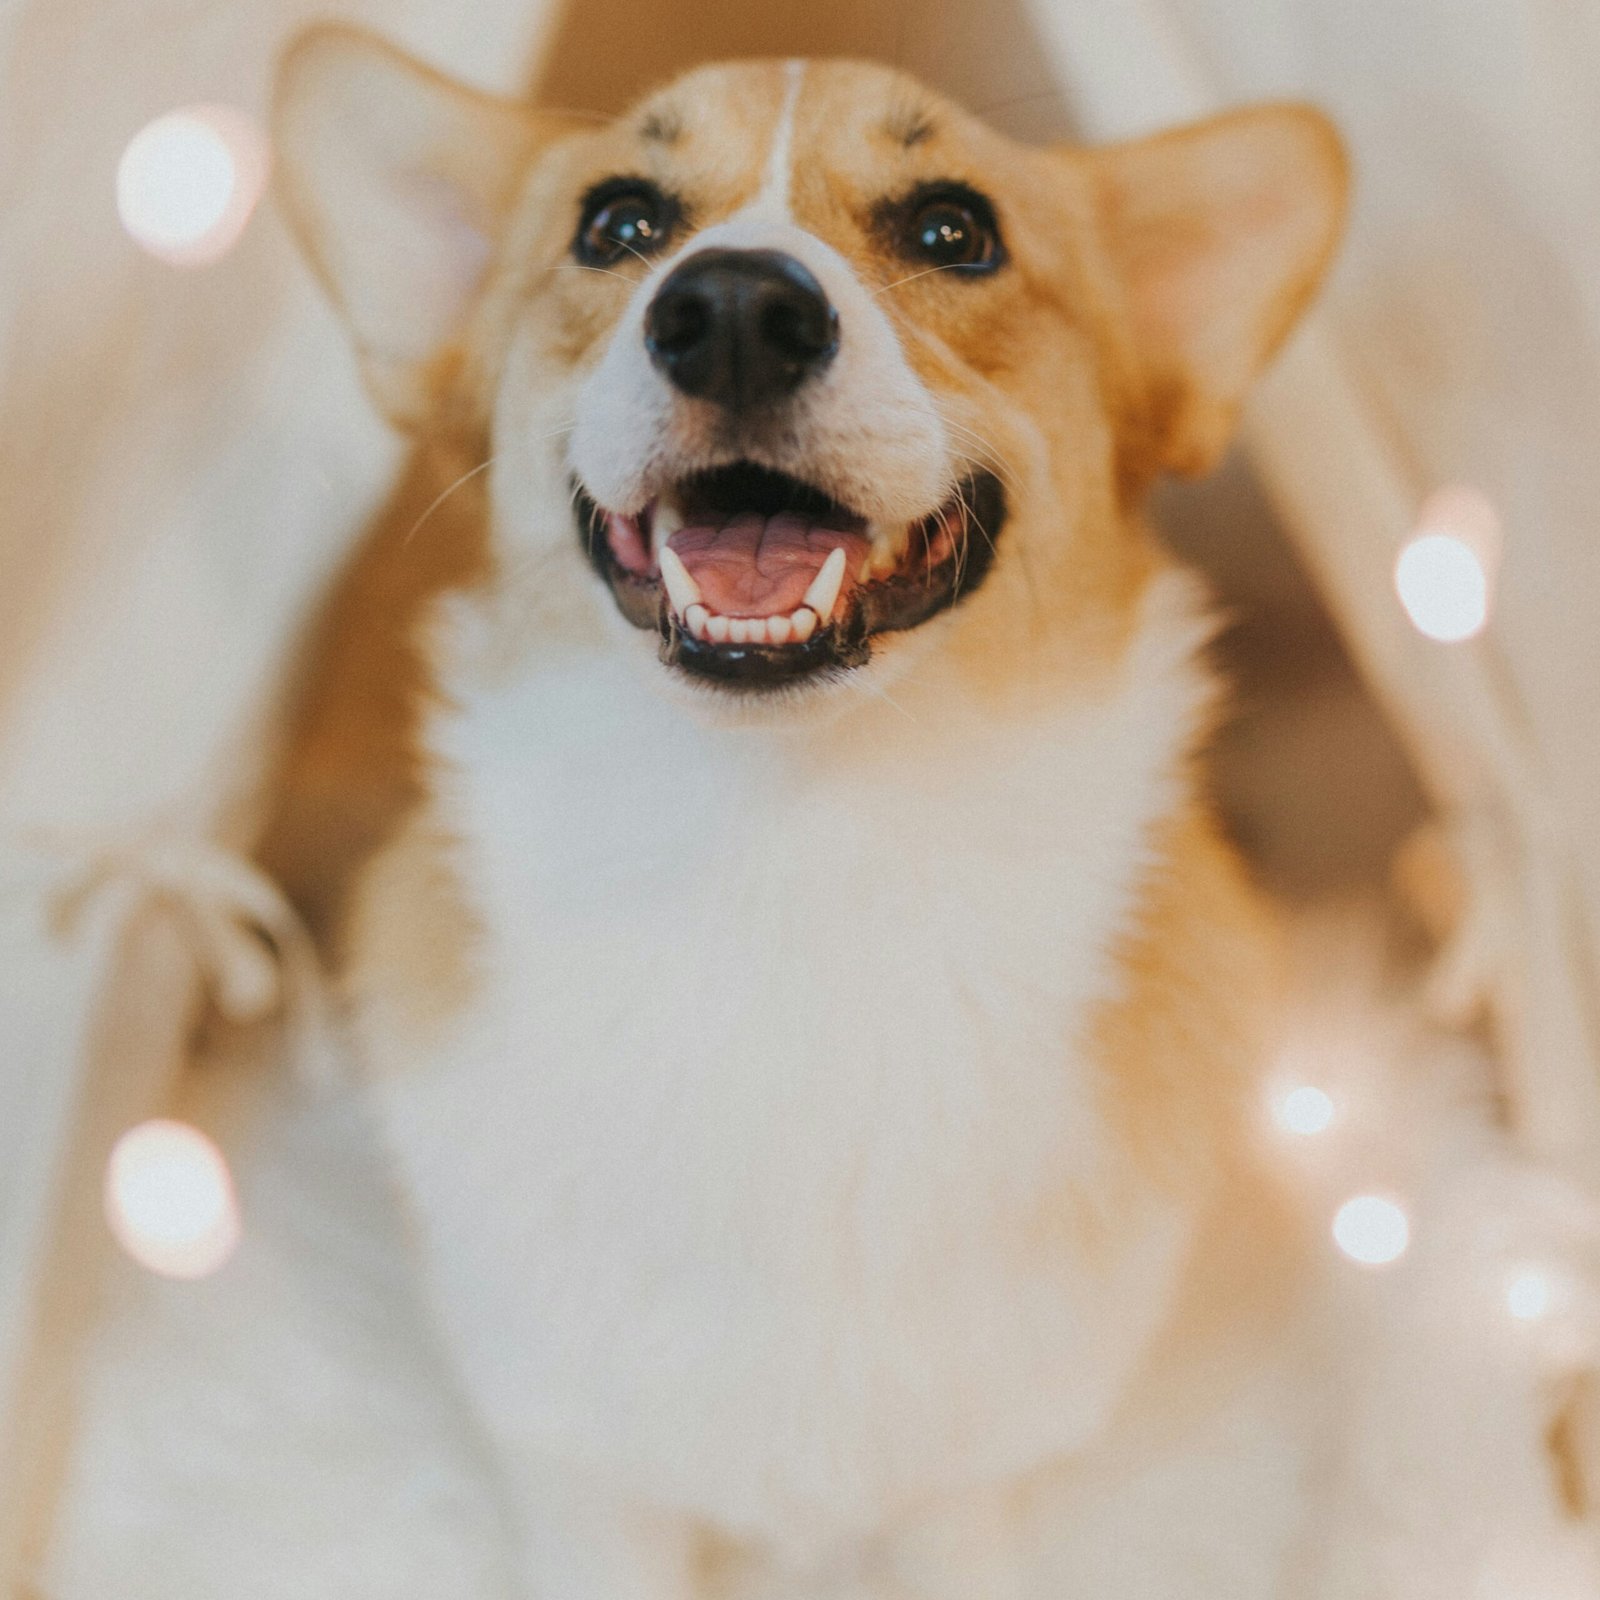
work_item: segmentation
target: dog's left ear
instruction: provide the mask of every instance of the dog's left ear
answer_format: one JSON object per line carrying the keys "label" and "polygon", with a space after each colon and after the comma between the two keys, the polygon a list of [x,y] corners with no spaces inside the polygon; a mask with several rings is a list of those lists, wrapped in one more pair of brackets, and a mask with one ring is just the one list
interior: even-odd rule
{"label": "dog's left ear", "polygon": [[343,25],[315,27],[292,44],[280,67],[274,111],[274,136],[282,194],[298,237],[351,332],[368,386],[381,409],[402,426],[418,426],[431,414],[484,276],[503,217],[537,148],[566,130],[566,125],[453,82],[373,36]]}
{"label": "dog's left ear", "polygon": [[1246,109],[1188,128],[1092,152],[1087,159],[1101,238],[1122,296],[1156,458],[1166,470],[1199,474],[1214,465],[1226,448],[1247,390],[1313,298],[1343,231],[1349,173],[1342,143],[1328,119],[1307,106],[1280,105]]}

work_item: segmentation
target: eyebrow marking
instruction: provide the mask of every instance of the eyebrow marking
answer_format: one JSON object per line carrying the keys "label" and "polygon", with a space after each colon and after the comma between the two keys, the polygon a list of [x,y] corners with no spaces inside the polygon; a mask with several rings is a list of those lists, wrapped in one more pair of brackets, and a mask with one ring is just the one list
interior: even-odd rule
{"label": "eyebrow marking", "polygon": [[669,145],[676,143],[682,136],[684,130],[681,117],[676,111],[658,109],[647,114],[638,130],[639,137],[647,141]]}
{"label": "eyebrow marking", "polygon": [[913,148],[931,139],[937,131],[937,123],[930,112],[915,106],[898,109],[892,113],[884,124],[884,132],[892,139],[907,149]]}

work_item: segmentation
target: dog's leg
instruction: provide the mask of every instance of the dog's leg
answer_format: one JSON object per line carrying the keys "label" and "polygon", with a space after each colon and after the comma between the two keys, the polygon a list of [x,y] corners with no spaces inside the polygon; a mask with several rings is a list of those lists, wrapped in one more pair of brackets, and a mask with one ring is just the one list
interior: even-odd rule
{"label": "dog's leg", "polygon": [[620,1500],[589,1477],[554,1466],[542,1466],[526,1474],[518,1485],[515,1512],[522,1544],[523,1600],[700,1600],[700,1536],[694,1524],[686,1517]]}

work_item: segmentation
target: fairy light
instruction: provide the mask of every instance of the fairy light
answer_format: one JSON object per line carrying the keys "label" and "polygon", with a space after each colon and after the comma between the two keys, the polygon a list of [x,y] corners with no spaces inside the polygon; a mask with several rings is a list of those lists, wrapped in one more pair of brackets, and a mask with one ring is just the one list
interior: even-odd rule
{"label": "fairy light", "polygon": [[1311,1138],[1328,1131],[1336,1118],[1336,1107],[1331,1097],[1323,1090],[1311,1085],[1299,1085],[1280,1092],[1273,1103],[1272,1112],[1274,1124],[1284,1133],[1303,1138]]}
{"label": "fairy light", "polygon": [[255,125],[239,111],[225,106],[194,106],[170,112],[145,125],[128,144],[119,162],[116,190],[118,211],[125,230],[145,251],[171,264],[188,267],[209,265],[228,253],[243,232],[265,187],[269,164],[267,142]]}
{"label": "fairy light", "polygon": [[240,1239],[240,1218],[232,1179],[221,1151],[203,1132],[185,1123],[162,1119],[144,1122],[124,1133],[112,1150],[105,1180],[105,1212],[113,1233],[130,1257],[152,1272],[177,1279],[197,1279],[218,1271],[231,1257]]}
{"label": "fairy light", "polygon": [[1396,1201],[1379,1195],[1367,1194],[1351,1198],[1340,1207],[1333,1220],[1332,1231],[1335,1243],[1346,1257],[1362,1265],[1381,1266],[1392,1264],[1405,1254],[1410,1242],[1410,1223],[1406,1212]]}
{"label": "fairy light", "polygon": [[1552,1307],[1553,1291],[1549,1277],[1542,1271],[1530,1268],[1519,1272],[1511,1278],[1506,1287],[1506,1304],[1511,1316],[1521,1322],[1535,1322],[1545,1317]]}
{"label": "fairy light", "polygon": [[1479,634],[1487,624],[1491,610],[1493,583],[1500,557],[1501,533],[1497,512],[1487,498],[1473,489],[1454,487],[1439,491],[1427,501],[1419,514],[1416,532],[1399,553],[1394,572],[1395,589],[1412,623],[1426,638],[1445,643],[1463,642]]}

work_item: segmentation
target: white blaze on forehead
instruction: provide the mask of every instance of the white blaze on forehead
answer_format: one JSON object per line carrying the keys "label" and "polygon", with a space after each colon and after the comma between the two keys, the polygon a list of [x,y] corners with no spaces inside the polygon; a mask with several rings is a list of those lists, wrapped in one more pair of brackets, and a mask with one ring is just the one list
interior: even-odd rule
{"label": "white blaze on forehead", "polygon": [[794,59],[784,63],[786,90],[764,171],[760,191],[743,211],[744,215],[773,216],[788,221],[792,178],[793,142],[796,114],[806,66],[804,60]]}

